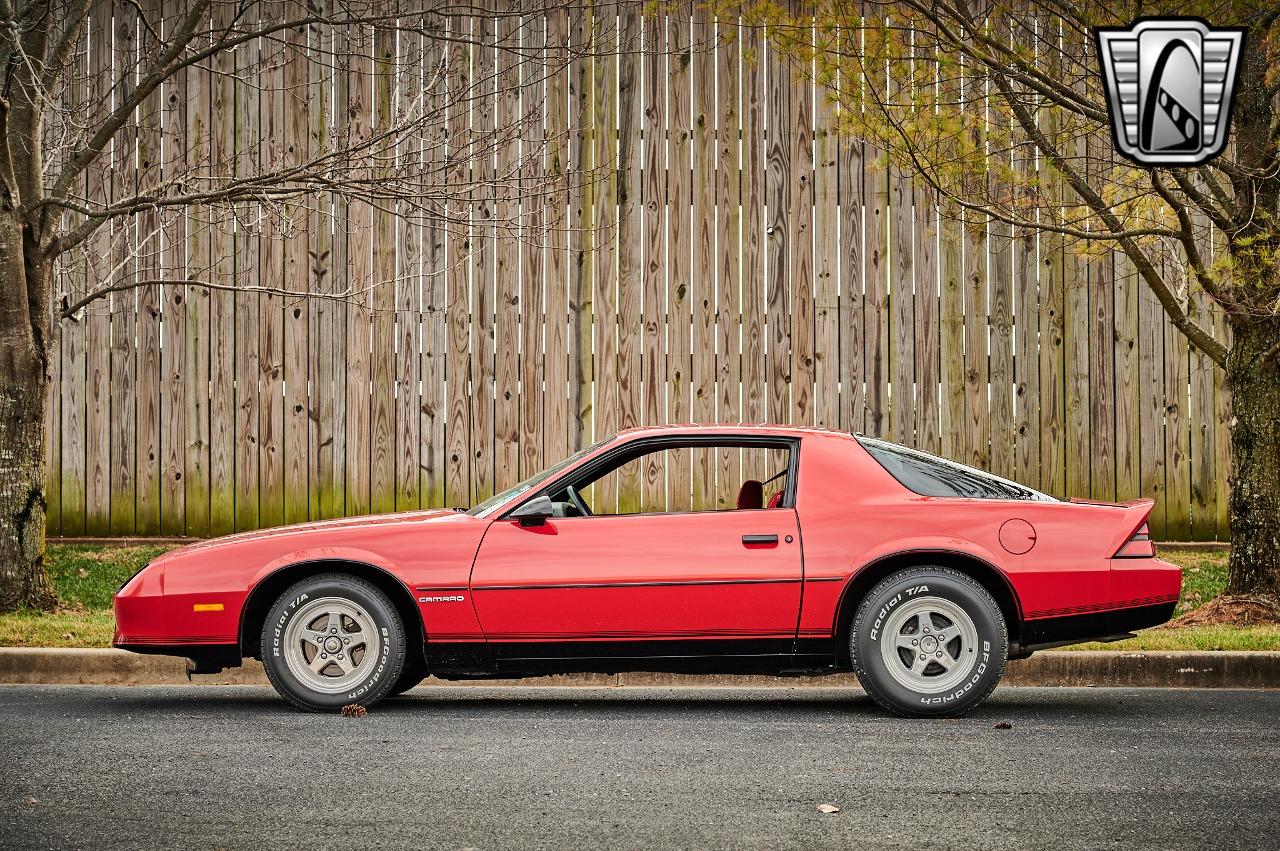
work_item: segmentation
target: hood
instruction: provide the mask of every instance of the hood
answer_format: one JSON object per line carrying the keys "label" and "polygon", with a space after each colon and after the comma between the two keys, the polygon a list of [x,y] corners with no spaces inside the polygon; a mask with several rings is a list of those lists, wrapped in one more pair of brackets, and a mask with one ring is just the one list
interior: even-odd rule
{"label": "hood", "polygon": [[350,527],[371,528],[436,523],[467,516],[451,509],[435,509],[390,514],[349,517],[319,521],[248,531],[196,542],[168,552],[156,559],[153,564],[178,558],[189,554],[252,542],[272,541],[285,538],[304,539],[312,534],[336,531]]}

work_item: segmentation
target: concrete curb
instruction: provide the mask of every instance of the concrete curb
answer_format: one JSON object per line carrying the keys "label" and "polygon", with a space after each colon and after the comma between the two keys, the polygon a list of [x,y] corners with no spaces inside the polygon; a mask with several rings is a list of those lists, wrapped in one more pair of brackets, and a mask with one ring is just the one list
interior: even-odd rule
{"label": "concrete curb", "polygon": [[[1200,688],[1280,688],[1280,652],[1166,652],[1048,651],[1009,664],[1003,683],[1012,686],[1066,686]],[[173,657],[141,655],[109,649],[0,648],[0,684],[166,685],[187,684],[265,685],[267,681],[260,663],[247,659],[244,667],[213,674],[188,677],[186,660]],[[455,682],[428,679],[423,686],[458,685],[544,687],[651,687],[725,686],[746,687],[857,687],[856,677],[849,673],[823,677],[777,677],[746,675],[706,676],[640,672],[611,675],[596,674],[555,676],[522,680],[498,680]]]}

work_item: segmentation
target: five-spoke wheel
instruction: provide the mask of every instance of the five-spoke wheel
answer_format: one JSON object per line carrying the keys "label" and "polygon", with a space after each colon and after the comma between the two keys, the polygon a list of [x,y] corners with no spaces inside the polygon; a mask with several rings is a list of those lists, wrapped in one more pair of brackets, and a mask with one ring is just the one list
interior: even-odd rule
{"label": "five-spoke wheel", "polygon": [[378,657],[381,641],[372,618],[364,608],[351,600],[335,597],[324,597],[307,602],[289,623],[284,636],[286,663],[298,679],[310,688],[327,693],[343,692],[361,680]]}
{"label": "five-spoke wheel", "polygon": [[961,607],[941,597],[927,596],[912,599],[897,608],[885,623],[884,631],[893,640],[880,642],[885,668],[895,680],[905,687],[921,693],[941,692],[953,687],[965,677],[976,652],[977,632],[972,619]]}

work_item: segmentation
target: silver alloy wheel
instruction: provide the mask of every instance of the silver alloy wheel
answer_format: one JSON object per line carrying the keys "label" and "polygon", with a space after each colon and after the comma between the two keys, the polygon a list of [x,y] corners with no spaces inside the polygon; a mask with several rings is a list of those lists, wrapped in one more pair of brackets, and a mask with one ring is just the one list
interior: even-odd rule
{"label": "silver alloy wheel", "polygon": [[883,662],[892,678],[901,685],[917,693],[938,693],[956,687],[968,677],[977,661],[977,630],[971,617],[957,603],[935,596],[910,598],[894,610],[886,622],[880,643]]}
{"label": "silver alloy wheel", "polygon": [[339,693],[361,683],[378,660],[381,650],[381,636],[373,619],[366,609],[351,600],[339,597],[322,597],[307,602],[288,623],[284,636],[284,658],[290,672],[307,688],[324,693]]}

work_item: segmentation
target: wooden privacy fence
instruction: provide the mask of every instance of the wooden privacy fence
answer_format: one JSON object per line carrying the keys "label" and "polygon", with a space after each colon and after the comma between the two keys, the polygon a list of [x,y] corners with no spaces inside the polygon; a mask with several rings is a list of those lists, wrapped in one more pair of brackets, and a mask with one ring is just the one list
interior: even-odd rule
{"label": "wooden privacy fence", "polygon": [[[49,529],[58,535],[214,534],[316,518],[473,503],[608,433],[637,424],[700,421],[804,423],[881,435],[993,471],[1056,494],[1109,500],[1157,496],[1152,532],[1161,538],[1225,538],[1228,401],[1219,374],[1175,332],[1123,256],[1082,257],[1056,239],[942,217],[932,196],[858,140],[835,136],[826,98],[765,46],[760,33],[690,11],[658,18],[597,6],[519,20],[476,17],[441,58],[439,45],[371,36],[367,55],[338,70],[298,53],[273,62],[271,43],[251,44],[168,83],[140,113],[160,120],[118,138],[111,163],[88,179],[126,181],[145,158],[151,125],[171,150],[282,134],[301,145],[345,123],[366,127],[414,96],[437,61],[490,70],[504,59],[492,46],[514,26],[530,63],[448,115],[483,133],[519,114],[538,117],[506,146],[547,146],[527,169],[606,169],[608,178],[547,198],[481,192],[459,228],[324,196],[309,198],[292,231],[255,227],[252,204],[231,219],[210,209],[145,214],[130,257],[104,267],[120,279],[188,281],[119,292],[63,322],[49,433]],[[707,503],[743,475],[737,458],[697,465],[676,460],[657,484],[626,475],[601,499],[648,500],[665,487],[673,502]],[[82,57],[91,73],[107,74],[128,33],[123,6],[91,20]],[[472,176],[492,181],[505,174],[501,147],[494,159],[468,162]],[[559,51],[595,38],[594,50],[560,69]],[[306,295],[211,288],[265,282]],[[98,286],[93,269],[64,269],[75,286]]]}

